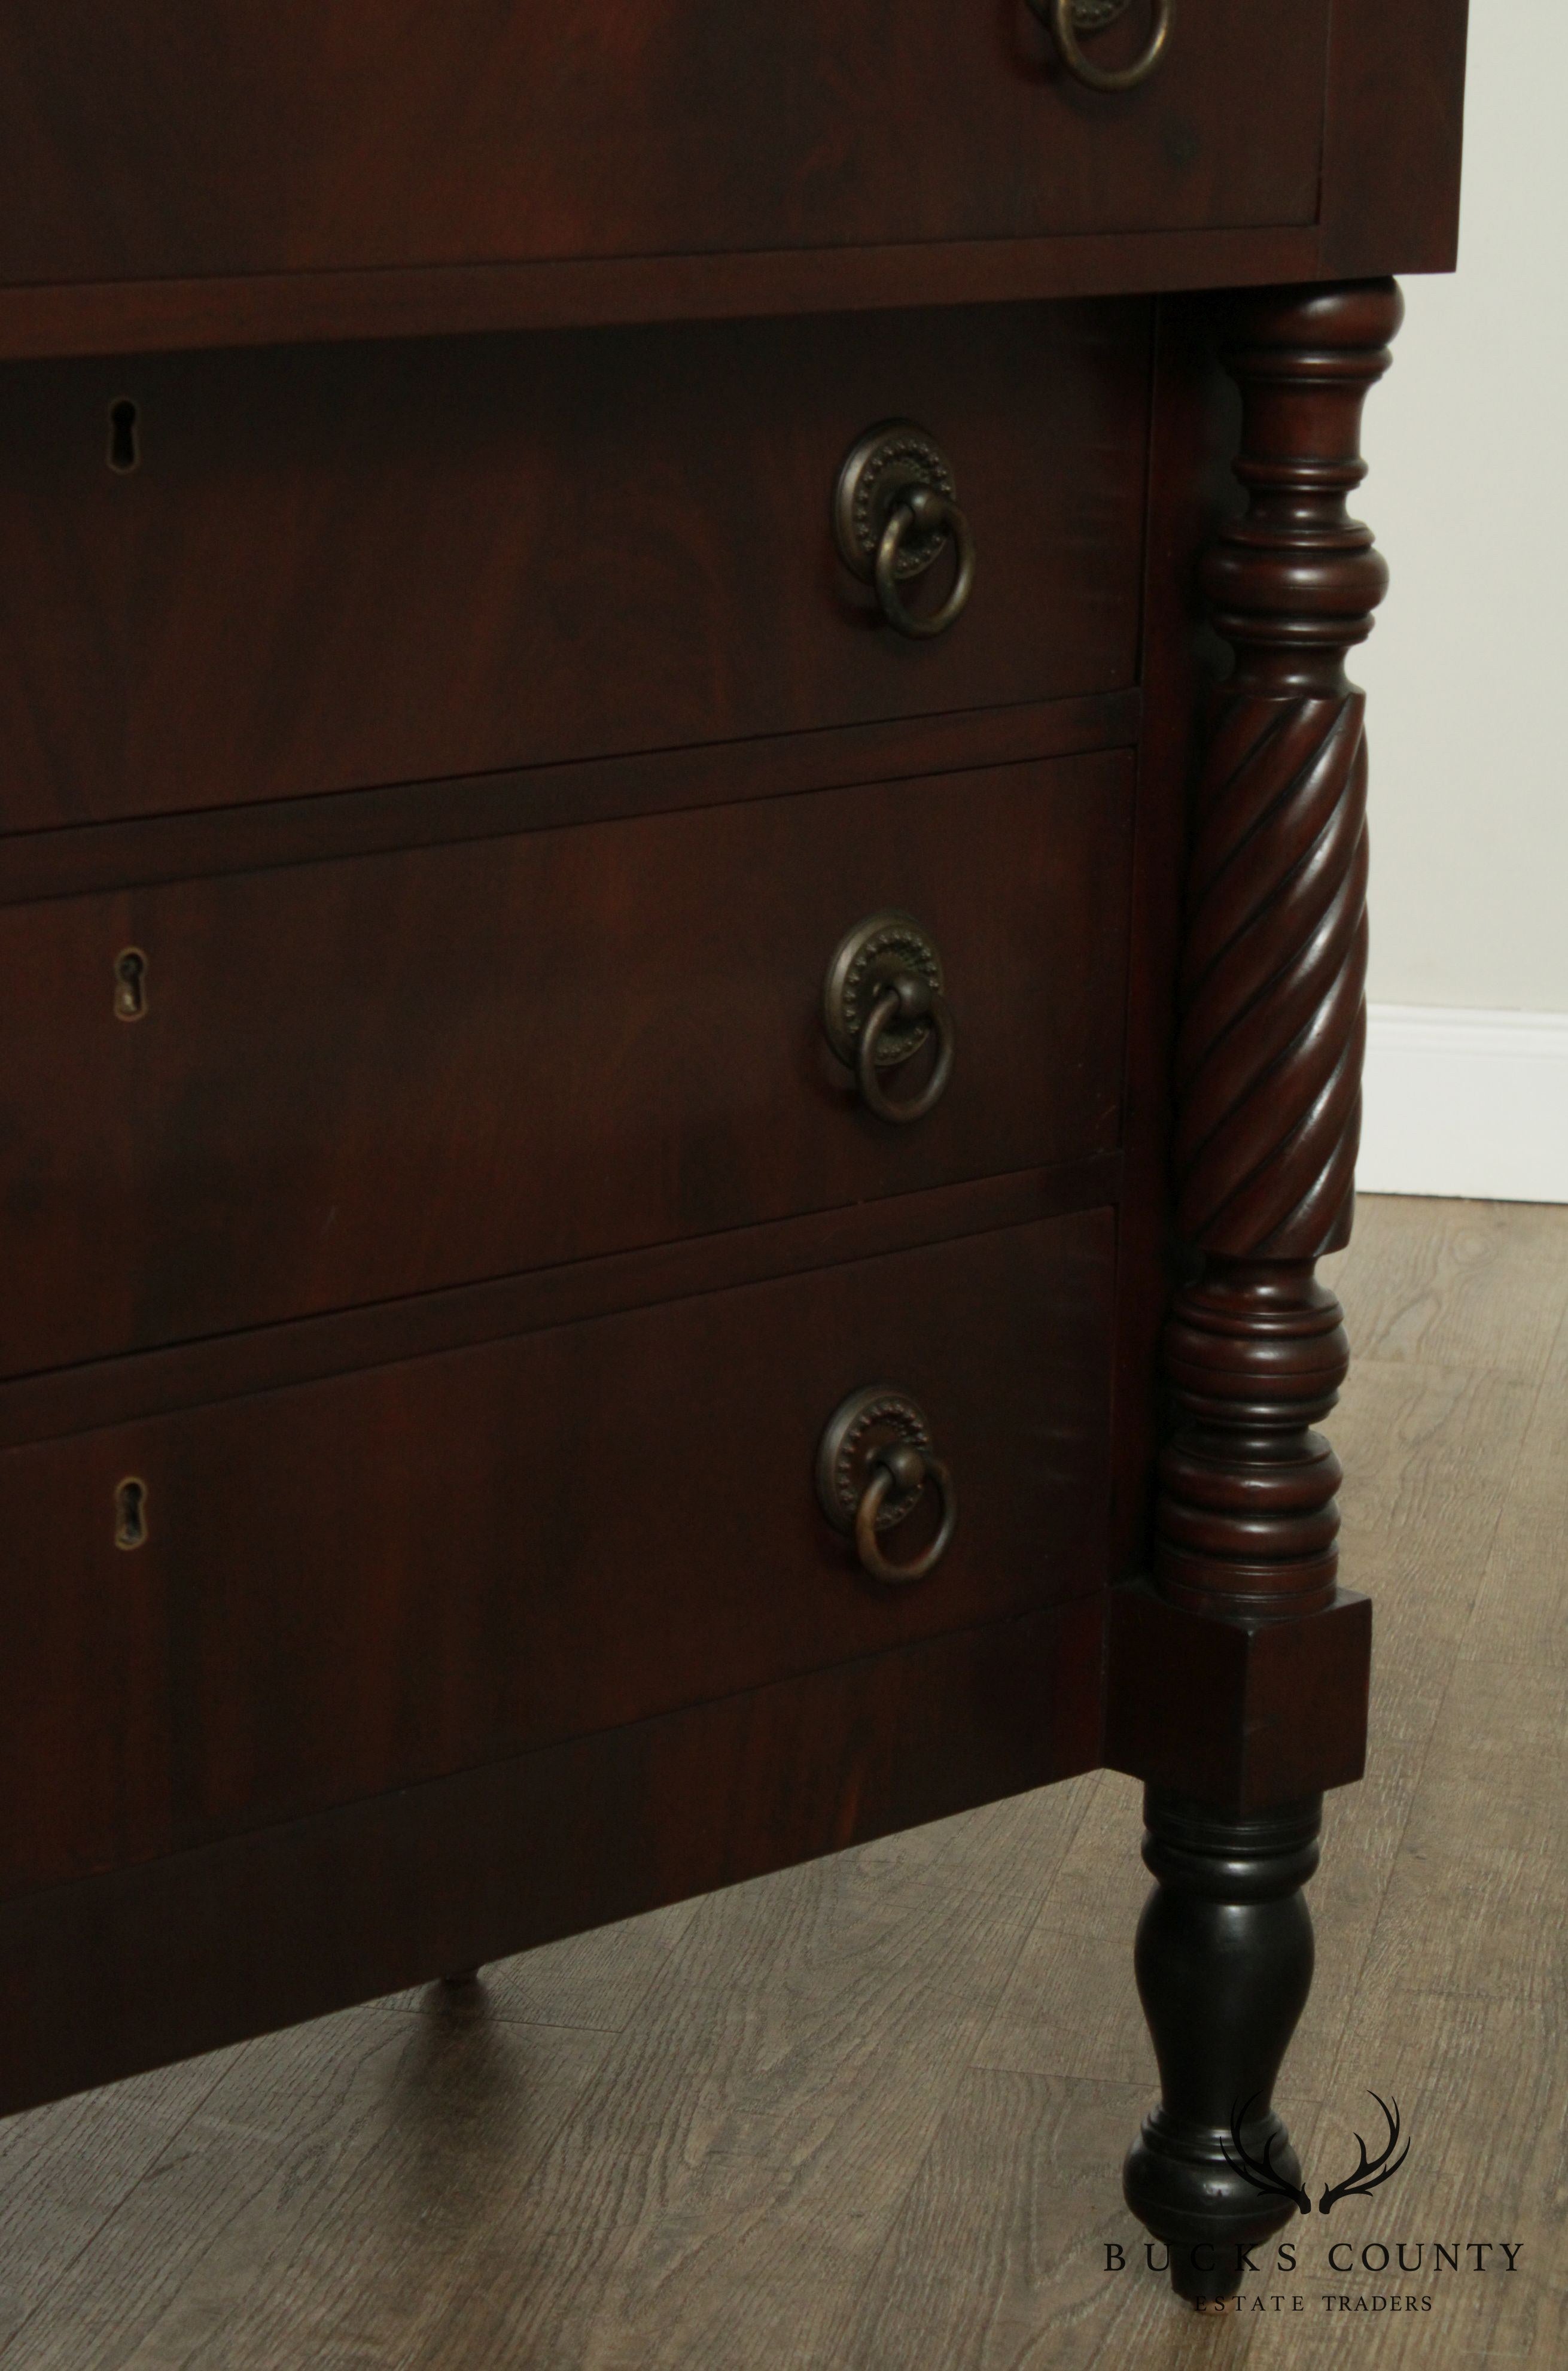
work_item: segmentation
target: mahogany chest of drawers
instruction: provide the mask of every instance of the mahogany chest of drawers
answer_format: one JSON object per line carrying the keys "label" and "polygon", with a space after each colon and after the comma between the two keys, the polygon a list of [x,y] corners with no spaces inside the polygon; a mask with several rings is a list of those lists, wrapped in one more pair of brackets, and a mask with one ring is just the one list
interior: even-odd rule
{"label": "mahogany chest of drawers", "polygon": [[1107,1762],[1147,1779],[1151,1898],[1138,1962],[1166,2087],[1125,2176],[1187,2296],[1228,2295],[1235,2253],[1291,2209],[1245,2169],[1293,2164],[1268,2093],[1306,1990],[1318,1800],[1363,1762],[1368,1609],[1335,1579],[1332,1456],[1316,1432],[1345,1367],[1339,1313],[1311,1266],[1349,1228],[1364,973],[1365,744],[1343,664],[1383,592],[1382,564],[1349,515],[1360,406],[1399,319],[1390,274],[1453,261],[1463,0],[878,0],[760,11],[722,0],[446,0],[444,6],[49,0],[0,24],[0,977],[7,1022],[0,1104],[0,2104],[14,2108]]}

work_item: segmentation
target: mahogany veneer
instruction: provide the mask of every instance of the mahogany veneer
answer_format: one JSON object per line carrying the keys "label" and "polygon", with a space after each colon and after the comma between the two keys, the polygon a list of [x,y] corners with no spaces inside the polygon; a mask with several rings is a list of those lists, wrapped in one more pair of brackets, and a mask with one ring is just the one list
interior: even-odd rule
{"label": "mahogany veneer", "polygon": [[[40,1443],[0,1461],[0,1517],[20,1563],[47,1568],[50,1585],[13,1610],[5,1631],[15,1709],[6,1731],[0,1897],[578,1737],[1104,1586],[1111,1214],[1099,1211],[927,1246]],[[896,1375],[918,1396],[963,1483],[963,1522],[936,1589],[879,1590],[853,1570],[799,1474],[810,1468],[824,1416],[862,1372]],[[146,1547],[128,1558],[100,1517],[123,1475],[144,1479]],[[98,1706],[96,1732],[75,1733],[81,1700]]]}
{"label": "mahogany veneer", "polygon": [[[313,347],[36,365],[0,376],[0,532],[13,565],[0,594],[0,727],[7,755],[7,813],[17,828],[81,823],[1115,690],[1134,682],[1152,323],[1146,303],[536,337]],[[838,462],[859,428],[895,411],[937,423],[986,558],[968,631],[918,648],[884,629],[872,593],[837,565],[822,526]],[[108,468],[114,406],[134,405],[134,469]]]}
{"label": "mahogany veneer", "polygon": [[[0,946],[0,998],[40,1000],[38,1024],[10,1067],[12,1140],[0,1161],[11,1217],[4,1242],[5,1370],[27,1371],[896,1193],[1112,1152],[1117,1144],[1134,760],[1125,751],[386,855],[263,871],[18,908]],[[941,948],[965,1049],[950,1092],[920,1128],[889,1128],[866,1111],[823,1036],[816,1008],[826,961],[849,926],[884,904],[914,909]],[[144,1021],[106,1029],[117,951],[146,949]]]}
{"label": "mahogany veneer", "polygon": [[[1316,217],[1330,0],[1205,0],[1159,78],[1113,115],[1067,79],[1043,29],[1024,7],[953,10],[946,0],[808,0],[758,16],[721,0],[605,0],[543,10],[451,0],[438,9],[319,11],[309,0],[144,0],[107,25],[92,0],[39,0],[9,11],[0,43],[1,279],[18,282],[106,281],[795,248],[1311,221]],[[1136,52],[1144,29],[1129,19],[1101,46],[1107,63]]]}
{"label": "mahogany veneer", "polygon": [[717,0],[408,10],[53,3],[0,28],[1,986],[12,1022],[0,1088],[0,1511],[5,1521],[0,2105],[17,2107],[1105,1762],[1147,1779],[1152,1895],[1137,1958],[1164,2087],[1124,2175],[1186,2297],[1219,2300],[1291,2202],[1256,2188],[1235,2146],[1296,2178],[1270,2092],[1311,1972],[1306,1904],[1323,1789],[1358,1775],[1365,1752],[1369,1609],[1337,1579],[1336,1462],[1320,1436],[1348,1356],[1339,1310],[1312,1272],[1350,1227],[1363,1022],[1366,742],[1344,664],[1385,587],[1368,533],[1349,518],[1360,411],[1400,318],[1391,273],[1453,260],[1463,0],[1182,0],[1166,50],[1135,88],[1084,87],[1146,52],[1159,0],[1062,49],[1028,4],[739,11]]}

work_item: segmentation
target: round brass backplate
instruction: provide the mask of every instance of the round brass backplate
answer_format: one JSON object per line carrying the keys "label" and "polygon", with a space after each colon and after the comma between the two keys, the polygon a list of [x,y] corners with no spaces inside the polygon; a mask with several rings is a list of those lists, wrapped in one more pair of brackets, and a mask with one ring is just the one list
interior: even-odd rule
{"label": "round brass backplate", "polygon": [[[940,995],[944,989],[943,966],[935,943],[911,914],[889,908],[864,919],[847,934],[830,962],[824,988],[823,1014],[824,1031],[836,1057],[852,1070],[857,1066],[859,1039],[872,1004],[884,987],[900,974],[914,974]],[[876,1051],[876,1068],[890,1068],[909,1059],[930,1034],[930,1022],[921,1019],[902,1026],[893,1024],[882,1031]]]}
{"label": "round brass backplate", "polygon": [[[831,1417],[819,1445],[815,1484],[824,1514],[836,1530],[852,1536],[859,1507],[867,1487],[872,1463],[881,1451],[901,1441],[928,1455],[932,1447],[930,1430],[922,1410],[905,1394],[889,1386],[867,1386],[848,1395]],[[876,1530],[885,1532],[905,1520],[924,1494],[919,1486],[911,1491],[888,1490],[876,1517]]]}
{"label": "round brass backplate", "polygon": [[[833,518],[835,539],[846,565],[864,582],[874,579],[878,549],[892,513],[902,496],[917,486],[928,487],[950,503],[956,503],[956,486],[946,458],[927,433],[909,421],[886,421],[865,432],[846,457],[834,490]],[[892,572],[898,580],[911,580],[929,569],[949,539],[945,530],[908,532],[903,537]]]}

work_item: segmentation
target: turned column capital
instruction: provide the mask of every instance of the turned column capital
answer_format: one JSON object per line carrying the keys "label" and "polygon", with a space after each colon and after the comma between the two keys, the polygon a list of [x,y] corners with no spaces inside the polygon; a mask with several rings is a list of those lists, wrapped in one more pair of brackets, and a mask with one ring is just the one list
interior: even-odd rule
{"label": "turned column capital", "polygon": [[1272,292],[1244,300],[1224,360],[1244,399],[1242,445],[1234,471],[1250,496],[1245,514],[1226,526],[1205,558],[1201,576],[1217,630],[1236,650],[1236,687],[1283,696],[1311,692],[1333,698],[1346,690],[1343,664],[1348,648],[1365,639],[1388,584],[1388,571],[1366,527],[1347,515],[1346,499],[1366,475],[1358,444],[1366,394],[1389,365],[1389,343],[1402,319],[1402,297],[1392,280],[1324,290]]}

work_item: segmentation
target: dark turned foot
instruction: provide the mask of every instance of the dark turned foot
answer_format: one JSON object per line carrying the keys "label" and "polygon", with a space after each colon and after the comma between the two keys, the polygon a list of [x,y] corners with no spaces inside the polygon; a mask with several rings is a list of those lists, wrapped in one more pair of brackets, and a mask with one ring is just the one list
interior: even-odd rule
{"label": "dark turned foot", "polygon": [[1248,2267],[1241,2251],[1269,2238],[1299,2211],[1293,2198],[1261,2192],[1241,2171],[1231,2121],[1241,2112],[1240,2141],[1250,2160],[1268,2163],[1282,2182],[1300,2186],[1300,2169],[1270,2099],[1277,2073],[1309,1989],[1313,1962],[1312,1926],[1300,1890],[1317,1868],[1320,1799],[1247,1818],[1228,1818],[1150,1787],[1146,1799],[1145,1861],[1158,1881],[1139,1922],[1136,1960],[1138,1986],[1159,2065],[1162,2096],[1125,2161],[1124,2190],[1131,2210],[1167,2248],[1176,2293],[1199,2304],[1234,2296]]}
{"label": "dark turned foot", "polygon": [[446,1973],[440,1980],[444,1986],[453,1989],[459,1989],[470,1986],[478,1983],[479,1978],[479,1971],[478,1966]]}

